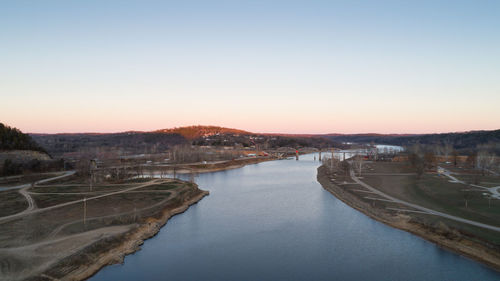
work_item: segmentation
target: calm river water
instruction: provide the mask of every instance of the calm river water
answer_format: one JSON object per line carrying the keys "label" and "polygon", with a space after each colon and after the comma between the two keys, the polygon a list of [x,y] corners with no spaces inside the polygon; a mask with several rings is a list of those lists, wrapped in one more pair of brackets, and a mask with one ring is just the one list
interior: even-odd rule
{"label": "calm river water", "polygon": [[240,169],[204,174],[197,177],[197,182],[202,189],[209,190],[211,194],[182,214],[172,218],[157,236],[145,242],[141,251],[126,257],[124,265],[109,266],[100,271],[92,280],[484,280],[500,280],[500,274],[478,263],[446,251],[413,235],[387,226],[371,219],[346,205],[323,189],[316,179],[316,172],[319,162],[313,160],[313,155],[305,155],[299,161],[291,160],[272,161],[244,167]]}

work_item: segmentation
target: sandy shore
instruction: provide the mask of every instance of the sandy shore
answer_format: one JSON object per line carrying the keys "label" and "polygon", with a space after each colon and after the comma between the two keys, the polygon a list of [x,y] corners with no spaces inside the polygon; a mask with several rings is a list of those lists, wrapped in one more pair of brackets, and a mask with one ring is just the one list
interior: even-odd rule
{"label": "sandy shore", "polygon": [[485,264],[500,272],[500,253],[496,247],[489,247],[483,244],[467,238],[455,230],[443,229],[429,226],[412,219],[411,215],[403,214],[395,214],[380,208],[374,208],[369,204],[361,200],[356,196],[344,190],[330,181],[327,175],[325,167],[319,167],[317,178],[323,188],[331,193],[340,200],[368,216],[387,225],[409,232],[436,244],[441,247]]}

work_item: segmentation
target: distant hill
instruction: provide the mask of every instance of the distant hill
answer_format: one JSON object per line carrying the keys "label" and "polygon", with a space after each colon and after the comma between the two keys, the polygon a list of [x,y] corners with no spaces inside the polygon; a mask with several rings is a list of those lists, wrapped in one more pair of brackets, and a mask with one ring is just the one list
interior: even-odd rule
{"label": "distant hill", "polygon": [[373,143],[396,145],[405,146],[417,143],[424,144],[434,144],[438,145],[451,144],[455,149],[463,151],[469,151],[475,148],[479,145],[488,145],[494,149],[500,155],[500,130],[492,130],[490,131],[475,131],[450,133],[430,134],[408,135],[395,135],[373,134],[364,134],[342,135],[334,134],[326,135],[324,136],[334,141],[345,142],[366,143],[375,142]]}
{"label": "distant hill", "polygon": [[121,155],[164,152],[173,146],[183,144],[225,146],[238,146],[248,147],[257,145],[270,148],[285,147],[328,147],[332,146],[339,147],[341,146],[330,139],[318,136],[267,134],[259,134],[237,129],[214,126],[203,126],[199,125],[159,130],[150,132],[97,133],[44,134],[30,134],[33,138],[51,154],[58,157],[71,158],[77,158],[85,154],[101,154],[112,153]]}
{"label": "distant hill", "polygon": [[178,134],[171,133],[149,132],[125,132],[123,133],[111,133],[107,134],[85,133],[63,134],[32,134],[31,136],[50,153],[60,157],[67,153],[79,153],[98,149],[104,152],[119,152],[119,154],[129,154],[154,153],[157,151],[163,151],[175,145],[182,144],[187,144],[188,142],[184,137]]}
{"label": "distant hill", "polygon": [[184,144],[220,146],[233,146],[252,147],[257,145],[262,148],[295,147],[293,148],[306,147],[326,148],[328,147],[347,148],[348,146],[341,144],[346,142],[361,143],[370,143],[399,145],[404,146],[416,143],[427,144],[436,144],[440,145],[451,144],[459,151],[468,152],[480,145],[487,145],[500,155],[500,130],[490,131],[478,131],[455,133],[411,135],[411,134],[390,135],[378,134],[328,134],[324,135],[316,134],[304,134],[254,133],[242,130],[217,126],[203,126],[199,125],[158,130],[150,132],[131,132],[98,134],[94,133],[62,134],[32,134],[33,139],[53,155],[59,156],[68,155],[86,150],[117,151],[121,154],[133,154],[162,152],[176,145]]}
{"label": "distant hill", "polygon": [[28,150],[37,151],[45,153],[47,152],[44,149],[28,135],[23,133],[19,130],[17,128],[13,128],[0,123],[0,150],[6,151],[17,150]]}
{"label": "distant hill", "polygon": [[213,136],[214,135],[232,134],[249,135],[254,134],[247,131],[237,129],[221,127],[217,126],[206,126],[198,125],[194,126],[179,127],[168,129],[163,129],[155,131],[156,132],[165,133],[178,134],[182,135],[185,139],[192,140],[197,139],[201,137]]}

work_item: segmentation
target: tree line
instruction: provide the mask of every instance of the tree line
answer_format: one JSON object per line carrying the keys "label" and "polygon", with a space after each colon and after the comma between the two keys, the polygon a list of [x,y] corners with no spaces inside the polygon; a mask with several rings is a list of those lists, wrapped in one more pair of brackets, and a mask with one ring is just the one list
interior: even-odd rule
{"label": "tree line", "polygon": [[46,151],[33,140],[29,135],[22,133],[19,129],[4,125],[4,124],[0,123],[0,150],[31,150],[38,151],[46,153]]}

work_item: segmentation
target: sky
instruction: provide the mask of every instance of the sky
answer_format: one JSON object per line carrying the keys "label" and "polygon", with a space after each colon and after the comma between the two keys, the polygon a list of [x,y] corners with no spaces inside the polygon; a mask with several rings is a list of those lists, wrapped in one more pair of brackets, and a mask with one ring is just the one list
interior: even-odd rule
{"label": "sky", "polygon": [[145,131],[189,125],[216,125],[258,132],[302,133],[426,133],[500,129],[500,1],[444,1],[440,0],[390,1],[292,1],[238,1],[123,1],[54,1],[0,1],[0,122],[32,133]]}

